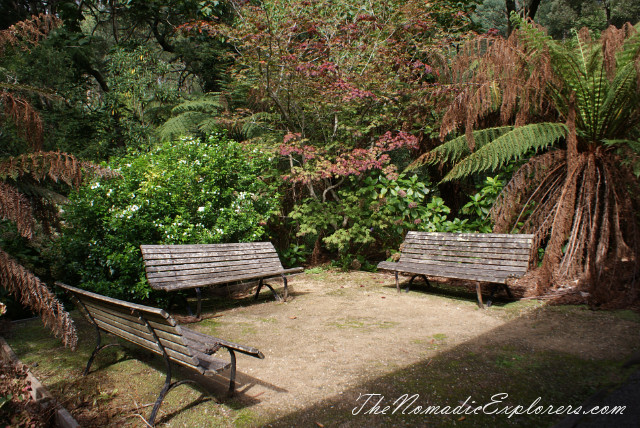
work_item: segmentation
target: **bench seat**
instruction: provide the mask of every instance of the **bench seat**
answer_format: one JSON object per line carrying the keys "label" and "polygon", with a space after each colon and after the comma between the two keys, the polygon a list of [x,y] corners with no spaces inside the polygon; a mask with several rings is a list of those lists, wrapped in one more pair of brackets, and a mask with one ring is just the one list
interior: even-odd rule
{"label": "bench seat", "polygon": [[[178,364],[204,376],[214,376],[225,370],[230,369],[229,380],[229,395],[235,391],[236,359],[235,353],[239,352],[262,360],[264,356],[258,349],[231,342],[182,327],[164,310],[111,298],[57,282],[56,285],[69,294],[78,306],[83,314],[96,328],[97,344],[83,373],[84,377],[88,374],[93,361],[99,351],[116,343],[102,345],[101,340],[101,331],[109,333],[164,357],[167,374],[165,384],[157,399],[148,422],[152,426],[165,395],[172,389],[180,384],[194,381],[184,380],[172,383],[172,364]],[[221,348],[227,349],[230,357],[230,361],[213,356]]]}
{"label": "bench seat", "polygon": [[[262,286],[266,285],[273,293],[276,300],[286,300],[288,296],[288,284],[286,275],[301,272],[303,268],[284,269],[273,245],[269,242],[173,245],[140,245],[145,267],[147,279],[152,289],[167,291],[195,289],[198,297],[197,318],[201,315],[201,287],[211,286],[258,279],[259,283],[255,298],[257,299]],[[269,284],[263,283],[266,278],[282,277],[284,285],[282,299]]]}
{"label": "bench seat", "polygon": [[475,281],[479,306],[484,308],[479,282],[487,282],[503,286],[507,294],[511,295],[507,283],[510,279],[522,277],[528,270],[532,256],[533,234],[446,233],[410,231],[408,232],[402,245],[398,262],[379,262],[378,269],[395,272],[397,288],[400,292],[398,273],[404,273],[412,275],[406,290],[408,291],[414,279],[420,275],[428,285],[427,276],[432,276]]}

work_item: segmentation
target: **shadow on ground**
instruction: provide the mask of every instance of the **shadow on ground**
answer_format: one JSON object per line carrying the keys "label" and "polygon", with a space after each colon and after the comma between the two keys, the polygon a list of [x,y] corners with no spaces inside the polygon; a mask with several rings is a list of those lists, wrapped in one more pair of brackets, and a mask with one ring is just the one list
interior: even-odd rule
{"label": "shadow on ground", "polygon": [[[584,308],[544,307],[426,360],[369,380],[333,396],[310,404],[302,410],[279,417],[267,424],[274,427],[308,426],[343,427],[436,426],[495,427],[506,426],[551,426],[564,419],[571,405],[573,411],[596,393],[607,395],[626,380],[635,368],[622,366],[635,349],[640,349],[637,321],[629,321],[612,313],[590,311]],[[626,414],[601,416],[597,419],[606,426],[638,426],[632,415],[637,414],[639,389],[634,392],[606,402],[609,407],[627,406]],[[400,352],[377,345],[370,352]],[[481,410],[471,411],[482,406]]]}

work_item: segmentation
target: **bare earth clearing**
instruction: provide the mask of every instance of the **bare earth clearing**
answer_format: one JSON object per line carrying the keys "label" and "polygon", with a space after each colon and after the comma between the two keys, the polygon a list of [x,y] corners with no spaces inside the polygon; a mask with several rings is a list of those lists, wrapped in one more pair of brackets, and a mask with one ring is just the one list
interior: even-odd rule
{"label": "bare earth clearing", "polygon": [[[489,402],[492,395],[503,392],[510,394],[503,404],[527,406],[539,396],[545,405],[579,405],[595,391],[618,383],[630,372],[621,370],[621,364],[640,348],[639,317],[631,312],[595,312],[579,307],[546,307],[532,300],[498,305],[484,311],[477,309],[473,293],[429,293],[419,286],[409,293],[396,293],[392,275],[349,272],[322,271],[314,274],[307,273],[291,278],[292,298],[286,303],[276,303],[266,291],[259,301],[210,298],[203,309],[210,316],[190,328],[261,349],[266,357],[263,361],[239,355],[238,364],[239,395],[230,400],[223,399],[223,386],[214,386],[214,400],[185,385],[170,393],[157,418],[159,426],[496,426],[548,426],[563,416],[439,415],[365,414],[372,406],[366,405],[355,417],[351,412],[365,402],[359,394],[381,394],[387,406],[403,394],[420,394],[415,404],[457,407],[469,397],[481,405]],[[92,330],[82,327],[80,351],[74,354],[61,349],[59,342],[33,333],[38,327],[30,324],[16,327],[10,343],[26,364],[39,363],[33,370],[84,426],[145,426],[138,414],[146,417],[165,376],[160,361],[144,353],[107,351],[98,358],[97,370],[85,379],[79,377],[93,344]]]}

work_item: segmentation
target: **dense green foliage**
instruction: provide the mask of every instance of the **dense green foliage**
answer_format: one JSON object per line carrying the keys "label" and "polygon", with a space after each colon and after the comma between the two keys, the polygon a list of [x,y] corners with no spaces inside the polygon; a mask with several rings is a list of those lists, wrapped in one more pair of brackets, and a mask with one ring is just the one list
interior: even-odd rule
{"label": "dense green foliage", "polygon": [[[607,26],[640,19],[640,8],[633,1],[515,0],[403,0],[356,3],[345,0],[227,1],[191,0],[37,1],[0,4],[0,30],[10,28],[0,43],[0,92],[16,95],[0,101],[18,111],[23,100],[42,121],[30,134],[14,120],[4,120],[0,129],[0,158],[22,154],[36,141],[43,149],[68,152],[82,159],[103,162],[119,170],[122,177],[84,188],[69,199],[63,240],[70,281],[121,297],[146,298],[148,293],[138,253],[138,244],[271,239],[289,265],[335,260],[343,267],[377,261],[396,250],[407,230],[454,231],[488,231],[492,228],[491,206],[506,199],[498,195],[510,173],[487,178],[539,154],[551,163],[550,148],[565,150],[571,130],[567,120],[573,105],[581,153],[588,145],[600,154],[623,154],[624,163],[639,170],[637,124],[637,61],[632,40],[625,44],[624,54],[602,57],[603,45],[573,35],[579,27],[587,26],[594,41]],[[471,58],[469,45],[483,54],[524,21],[507,21],[508,11],[546,25],[550,38],[526,24],[522,44],[530,48],[524,53],[512,45],[513,57],[496,56],[494,70]],[[39,13],[43,22],[55,22],[44,39],[35,30],[36,44],[24,45],[28,28],[10,26]],[[50,254],[48,238],[27,254],[41,266]],[[531,204],[515,217],[510,231],[530,227],[525,218],[541,205]],[[513,177],[530,184],[542,175],[530,165]],[[239,174],[227,184],[217,180],[229,167]],[[224,159],[209,151],[221,145],[230,152]],[[405,170],[410,165],[427,164],[421,171]],[[474,87],[478,96],[462,99]],[[19,256],[19,245],[5,245]],[[609,52],[620,48],[612,37]],[[246,204],[236,213],[233,203]],[[633,187],[632,176],[621,180]],[[613,122],[614,132],[603,129]]]}
{"label": "dense green foliage", "polygon": [[269,166],[269,159],[257,151],[248,152],[239,145],[220,134],[213,134],[206,140],[187,138],[164,143],[146,152],[132,154],[113,160],[110,165],[121,177],[91,182],[72,194],[64,214],[66,230],[60,244],[66,260],[65,269],[73,280],[81,282],[83,286],[104,294],[130,299],[142,299],[148,297],[150,290],[145,278],[139,244],[164,244],[248,242],[265,238],[267,221],[279,208],[279,195],[275,189],[263,181],[261,175]]}

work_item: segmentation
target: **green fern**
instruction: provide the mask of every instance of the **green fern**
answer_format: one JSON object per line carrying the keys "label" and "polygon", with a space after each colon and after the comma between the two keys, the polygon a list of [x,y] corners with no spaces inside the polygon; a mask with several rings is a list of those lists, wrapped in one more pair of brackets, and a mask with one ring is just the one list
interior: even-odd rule
{"label": "green fern", "polygon": [[218,112],[224,108],[224,106],[220,99],[220,93],[209,93],[194,99],[185,101],[175,106],[172,110],[173,117],[169,119],[162,125],[158,129],[158,134],[162,140],[169,140],[180,136],[194,134],[200,132],[210,132],[216,128],[218,123],[216,119]]}
{"label": "green fern", "polygon": [[[421,156],[409,165],[408,169],[413,169],[425,165],[431,165],[439,163],[447,163],[456,164],[465,157],[471,154],[469,147],[469,143],[466,134],[446,142],[433,150]],[[490,128],[474,131],[473,136],[476,148],[480,148],[499,137],[513,130],[513,126],[505,126],[503,127]]]}
{"label": "green fern", "polygon": [[158,128],[158,133],[161,140],[169,140],[181,136],[193,134],[199,129],[201,123],[211,117],[210,115],[199,112],[185,112],[177,116],[171,118]]}
{"label": "green fern", "polygon": [[532,150],[537,151],[547,148],[568,135],[568,129],[564,124],[552,123],[540,123],[527,125],[512,129],[487,143],[471,154],[465,157],[455,165],[453,169],[444,177],[443,182],[449,181],[465,177],[475,173],[486,171],[490,169],[494,170],[503,166],[512,160],[520,158]]}
{"label": "green fern", "polygon": [[188,112],[195,112],[197,111],[207,113],[214,113],[224,108],[224,105],[220,101],[220,93],[209,93],[201,97],[183,102],[179,104],[172,109],[172,113],[177,114]]}

